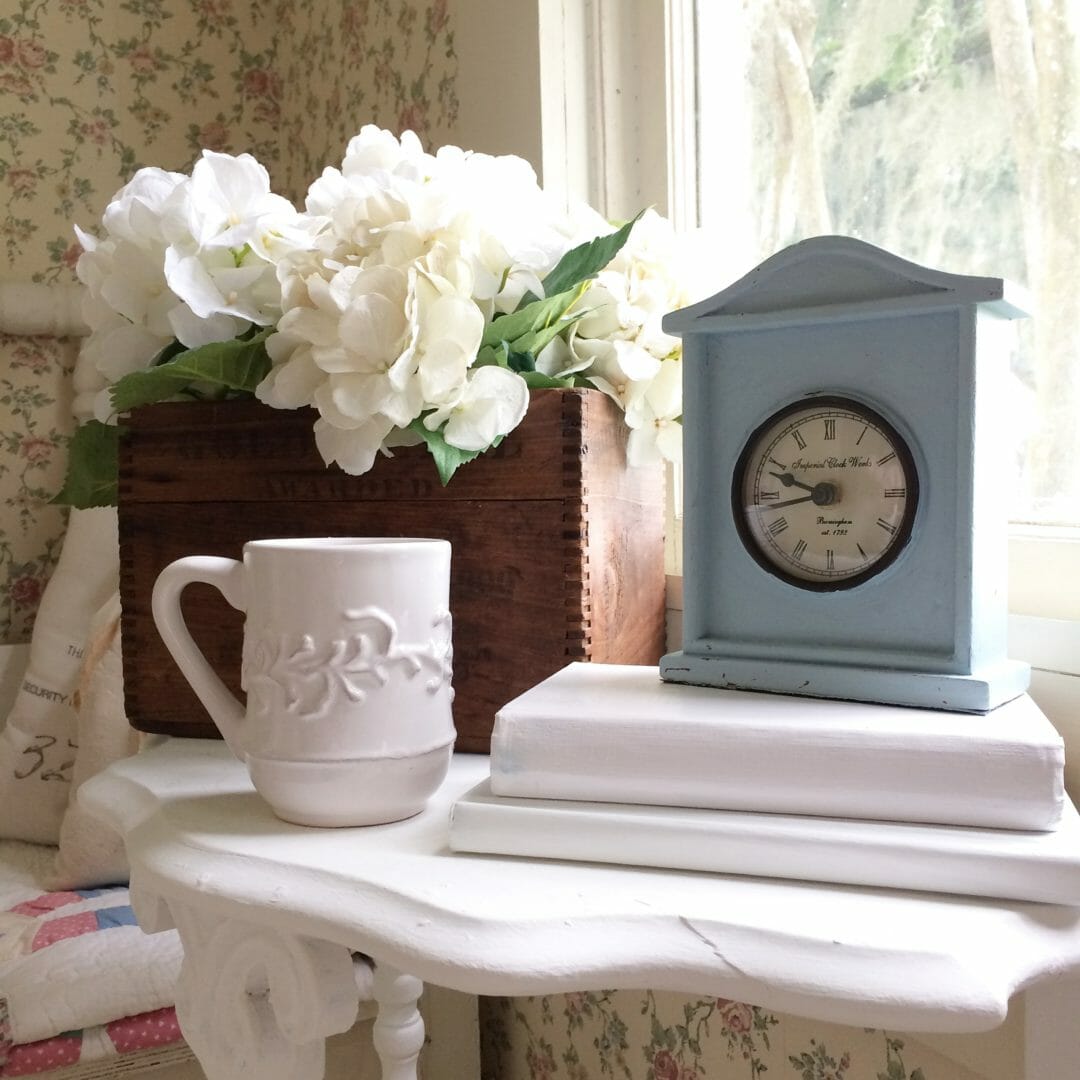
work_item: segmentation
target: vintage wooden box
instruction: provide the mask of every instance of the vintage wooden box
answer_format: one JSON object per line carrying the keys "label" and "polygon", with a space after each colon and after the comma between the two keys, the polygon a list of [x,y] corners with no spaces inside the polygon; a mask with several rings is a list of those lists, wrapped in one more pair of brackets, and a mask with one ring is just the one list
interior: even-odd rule
{"label": "vintage wooden box", "polygon": [[[628,467],[625,462],[626,429],[619,409],[598,390],[535,390],[525,421],[495,450],[462,467],[445,489],[440,484],[433,462],[422,447],[403,449],[359,478],[325,466],[313,445],[313,411],[278,411],[252,401],[173,403],[143,407],[124,422],[129,432],[121,441],[119,516],[125,688],[129,720],[139,730],[198,738],[218,734],[156,634],[150,608],[152,584],[164,564],[189,553],[240,556],[244,541],[261,537],[342,535],[431,536],[452,542],[451,607],[454,620],[455,716],[459,750],[487,752],[495,711],[512,698],[573,660],[656,664],[664,644],[663,469]],[[183,607],[190,629],[211,663],[238,695],[243,616],[207,585],[185,590]]]}

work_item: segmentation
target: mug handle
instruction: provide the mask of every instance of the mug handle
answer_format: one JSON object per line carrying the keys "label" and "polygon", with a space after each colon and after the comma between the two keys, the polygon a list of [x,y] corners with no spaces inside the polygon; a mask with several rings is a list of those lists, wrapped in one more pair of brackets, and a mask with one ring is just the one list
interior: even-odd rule
{"label": "mug handle", "polygon": [[152,614],[161,637],[183,675],[221,733],[229,748],[238,759],[245,760],[246,755],[241,746],[245,708],[218,676],[194,641],[183,618],[180,601],[183,588],[190,583],[205,583],[217,588],[232,607],[246,612],[245,564],[233,559],[214,556],[189,556],[174,561],[163,569],[156,580],[152,594]]}

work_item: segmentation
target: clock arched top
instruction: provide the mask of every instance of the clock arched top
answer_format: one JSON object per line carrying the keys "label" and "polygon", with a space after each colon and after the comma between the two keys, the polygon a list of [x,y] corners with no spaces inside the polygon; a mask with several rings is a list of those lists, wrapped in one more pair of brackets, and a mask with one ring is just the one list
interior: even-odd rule
{"label": "clock arched top", "polygon": [[1003,279],[954,274],[923,267],[863,241],[843,236],[822,236],[804,240],[772,256],[731,285],[707,299],[667,315],[662,323],[666,332],[680,334],[748,327],[747,323],[769,322],[794,316],[835,315],[840,309],[853,314],[953,306],[984,305],[997,315],[1009,319],[1026,316],[1022,290]]}

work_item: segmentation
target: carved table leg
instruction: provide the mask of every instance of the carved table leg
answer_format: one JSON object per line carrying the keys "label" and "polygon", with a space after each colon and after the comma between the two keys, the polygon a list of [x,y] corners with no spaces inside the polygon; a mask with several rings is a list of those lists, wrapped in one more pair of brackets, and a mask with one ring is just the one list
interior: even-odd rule
{"label": "carved table leg", "polygon": [[373,1029],[373,1042],[382,1066],[382,1080],[417,1080],[417,1062],[424,1043],[424,1023],[417,1005],[424,986],[419,979],[397,971],[380,962],[376,962],[373,978],[374,997],[378,1006],[378,1012]]}
{"label": "carved table leg", "polygon": [[[356,1020],[359,998],[351,953],[341,946],[210,915],[170,898],[166,903],[184,947],[184,960],[175,994],[179,1025],[209,1080],[322,1080],[325,1071],[325,1037],[348,1030]],[[150,898],[140,896],[139,920]]]}

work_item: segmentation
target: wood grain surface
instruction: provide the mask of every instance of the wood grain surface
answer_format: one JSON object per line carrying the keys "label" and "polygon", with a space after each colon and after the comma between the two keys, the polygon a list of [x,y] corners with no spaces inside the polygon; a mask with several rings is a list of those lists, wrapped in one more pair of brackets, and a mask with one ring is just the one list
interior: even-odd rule
{"label": "wood grain surface", "polygon": [[[295,536],[412,536],[445,538],[452,543],[451,608],[454,621],[454,711],[458,750],[487,752],[495,713],[504,703],[574,660],[656,664],[664,645],[663,470],[625,465],[626,427],[619,409],[598,390],[534,390],[526,419],[498,448],[466,464],[443,489],[429,455],[421,447],[397,451],[360,478],[325,465],[314,447],[312,410],[276,411],[254,401],[163,404],[143,407],[124,420],[127,432],[121,443],[119,512],[125,689],[129,721],[139,730],[193,737],[218,734],[166,650],[151,619],[150,598],[155,576],[172,560],[191,553],[240,557],[247,539]],[[208,585],[187,588],[182,606],[191,631],[212,665],[238,696],[243,617]]]}

